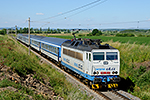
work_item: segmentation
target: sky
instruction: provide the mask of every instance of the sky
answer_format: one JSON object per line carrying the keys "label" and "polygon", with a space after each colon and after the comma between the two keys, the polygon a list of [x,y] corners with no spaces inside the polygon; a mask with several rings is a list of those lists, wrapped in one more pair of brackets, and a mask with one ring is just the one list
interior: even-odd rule
{"label": "sky", "polygon": [[[28,19],[30,16],[30,22],[31,20],[30,26],[34,28],[63,28],[89,28],[108,29],[123,28],[128,29],[132,28],[133,29],[150,29],[150,0],[0,0],[0,5],[1,3],[0,10],[1,8],[0,19],[0,27],[15,27],[16,24],[18,28],[19,27],[28,27]],[[93,3],[93,2],[97,2],[98,3]]]}

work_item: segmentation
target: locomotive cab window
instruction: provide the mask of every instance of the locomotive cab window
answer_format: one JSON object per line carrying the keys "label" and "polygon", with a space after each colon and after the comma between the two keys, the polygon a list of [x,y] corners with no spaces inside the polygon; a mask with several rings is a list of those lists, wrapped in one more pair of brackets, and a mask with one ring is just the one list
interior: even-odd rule
{"label": "locomotive cab window", "polygon": [[93,60],[104,60],[104,52],[94,52],[93,55]]}
{"label": "locomotive cab window", "polygon": [[91,53],[89,53],[89,61],[91,61]]}
{"label": "locomotive cab window", "polygon": [[118,53],[116,52],[106,52],[106,59],[109,60],[118,60]]}
{"label": "locomotive cab window", "polygon": [[86,59],[88,59],[88,53],[86,53]]}

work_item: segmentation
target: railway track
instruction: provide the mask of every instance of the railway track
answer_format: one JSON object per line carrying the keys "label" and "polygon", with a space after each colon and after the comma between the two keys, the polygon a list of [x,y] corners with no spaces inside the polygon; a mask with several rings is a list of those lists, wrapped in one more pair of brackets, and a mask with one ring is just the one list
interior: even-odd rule
{"label": "railway track", "polygon": [[113,90],[104,92],[100,91],[102,92],[98,91],[100,95],[104,95],[102,96],[107,100],[131,100],[131,99],[117,92],[117,91],[116,91]]}
{"label": "railway track", "polygon": [[[55,68],[60,72],[64,73],[67,79],[74,84],[76,84],[78,86],[79,84],[82,91],[86,91],[87,95],[94,96],[94,100],[141,100],[139,99],[130,99],[130,97],[127,97],[122,94],[117,92],[118,91],[113,90],[107,91],[94,90],[90,89],[90,87],[86,84],[80,81],[81,80],[76,77],[70,74],[64,70],[63,70],[54,63],[48,59],[41,55],[35,51],[31,49],[30,49],[32,53],[33,53],[43,60],[43,61],[47,62],[47,63],[52,65],[53,68]],[[20,43],[26,47],[28,46],[23,43],[19,41]],[[17,40],[13,35],[12,37],[17,41]]]}

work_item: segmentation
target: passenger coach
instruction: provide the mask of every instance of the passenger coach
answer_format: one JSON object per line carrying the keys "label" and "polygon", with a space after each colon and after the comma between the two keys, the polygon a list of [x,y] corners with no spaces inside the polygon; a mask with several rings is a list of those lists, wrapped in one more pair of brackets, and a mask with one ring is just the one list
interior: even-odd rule
{"label": "passenger coach", "polygon": [[[57,38],[47,37],[34,35],[30,35],[30,46],[40,52],[44,54],[58,62],[61,61],[61,47],[62,43],[67,42],[65,41],[69,41],[71,40]],[[18,34],[17,37],[17,39],[28,45],[29,45],[28,40],[29,42],[28,38],[28,35],[26,34]]]}

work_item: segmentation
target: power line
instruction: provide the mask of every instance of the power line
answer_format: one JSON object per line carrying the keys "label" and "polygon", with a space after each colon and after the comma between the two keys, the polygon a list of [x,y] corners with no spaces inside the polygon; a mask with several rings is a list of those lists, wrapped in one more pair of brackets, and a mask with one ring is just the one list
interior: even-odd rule
{"label": "power line", "polygon": [[123,22],[119,22],[107,23],[102,23],[99,25],[107,25],[110,24],[108,25],[113,24],[123,24],[127,23],[127,24],[131,23],[135,23],[146,22],[150,21],[150,20],[139,20],[137,21],[131,21]]}
{"label": "power line", "polygon": [[[126,24],[132,24],[130,23],[136,24],[137,23],[138,24],[144,22],[150,22],[150,20],[139,20],[135,21],[132,21],[120,22],[106,23],[102,23],[88,24],[89,25],[96,25],[97,26],[102,25],[100,26],[106,25],[110,25],[119,24],[117,25]],[[79,25],[77,24],[66,24],[69,25]],[[42,27],[48,24],[50,23],[48,23],[43,25],[42,26]],[[86,24],[79,24],[82,25],[88,25]],[[63,24],[62,23],[62,25],[63,25]],[[138,26],[137,25],[137,27],[138,27]]]}
{"label": "power line", "polygon": [[66,18],[76,15],[87,10],[99,5],[100,4],[101,4],[107,1],[108,0],[105,0],[101,2],[90,7],[81,11],[74,14],[67,17],[64,18]]}
{"label": "power line", "polygon": [[76,11],[77,10],[81,9],[88,6],[96,3],[101,1],[102,0],[98,0],[90,3],[77,8],[67,11],[63,13],[52,16],[47,18],[41,19],[42,20],[50,19],[53,18],[64,15],[65,14]]}
{"label": "power line", "polygon": [[[98,6],[98,5],[103,3],[107,1],[108,0],[105,0],[101,2],[92,6],[81,11],[67,17],[63,18],[64,19],[71,17],[78,14],[83,12],[96,6]],[[41,26],[42,27],[50,23],[50,22]],[[57,20],[55,21],[58,21],[63,20],[61,19]]]}

